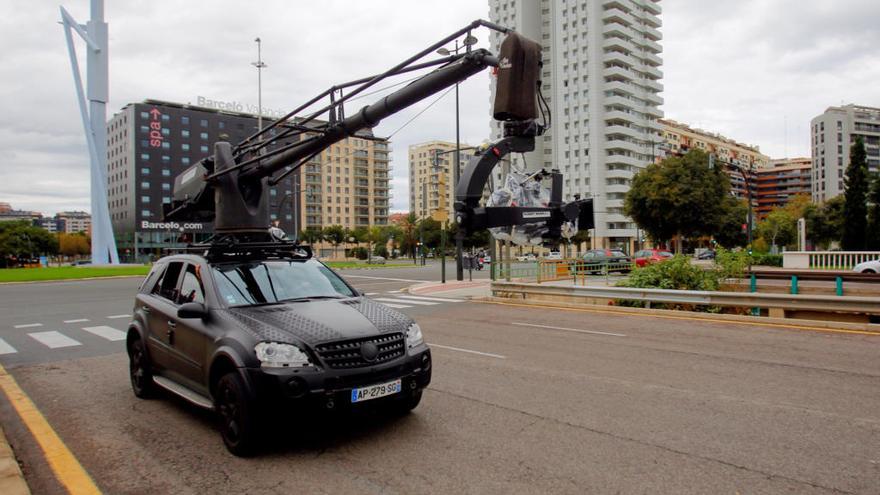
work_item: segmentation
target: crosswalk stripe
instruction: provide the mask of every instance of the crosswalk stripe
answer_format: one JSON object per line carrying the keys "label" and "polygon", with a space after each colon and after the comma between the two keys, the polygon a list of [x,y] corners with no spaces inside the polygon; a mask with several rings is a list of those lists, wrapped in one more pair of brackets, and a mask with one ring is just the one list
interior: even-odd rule
{"label": "crosswalk stripe", "polygon": [[461,299],[457,299],[434,297],[417,296],[407,295],[398,295],[397,298],[405,299],[420,300],[442,302],[447,302],[458,303],[465,301]]}
{"label": "crosswalk stripe", "polygon": [[384,305],[393,308],[398,309],[409,308],[413,306],[397,304],[389,303],[385,302]]}
{"label": "crosswalk stripe", "polygon": [[17,350],[6,342],[1,338],[0,339],[0,355],[10,354],[18,352],[17,351]]}
{"label": "crosswalk stripe", "polygon": [[76,346],[82,345],[81,343],[57,331],[49,331],[43,332],[29,333],[28,335],[43,344],[50,348],[56,348]]}
{"label": "crosswalk stripe", "polygon": [[63,323],[67,324],[76,323],[87,322],[90,320],[88,319],[74,319],[70,320],[64,320]]}
{"label": "crosswalk stripe", "polygon": [[93,327],[83,327],[82,329],[85,331],[106,339],[112,341],[118,341],[126,339],[126,333],[117,329],[107,326],[95,326]]}
{"label": "crosswalk stripe", "polygon": [[107,316],[108,319],[115,319],[128,318],[132,315],[126,314],[123,314],[119,315],[115,315]]}
{"label": "crosswalk stripe", "polygon": [[34,323],[32,324],[26,324],[14,325],[15,330],[16,329],[28,328],[39,327],[43,325],[40,323]]}
{"label": "crosswalk stripe", "polygon": [[441,303],[423,301],[407,300],[396,299],[388,298],[374,298],[375,301],[395,303],[411,304],[420,305],[437,305]]}
{"label": "crosswalk stripe", "polygon": [[370,293],[365,293],[366,296],[373,296],[378,294],[380,294],[376,292],[372,292]]}

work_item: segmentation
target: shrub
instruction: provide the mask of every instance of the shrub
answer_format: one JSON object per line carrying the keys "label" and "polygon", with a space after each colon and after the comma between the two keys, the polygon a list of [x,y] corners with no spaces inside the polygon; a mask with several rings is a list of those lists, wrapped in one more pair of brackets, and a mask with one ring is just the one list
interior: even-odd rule
{"label": "shrub", "polygon": [[752,258],[752,264],[755,265],[782,267],[783,265],[783,259],[782,255],[777,254],[761,253],[753,253]]}
{"label": "shrub", "polygon": [[351,256],[352,256],[360,260],[366,260],[368,257],[368,250],[363,247],[356,247],[351,250]]}
{"label": "shrub", "polygon": [[375,247],[373,255],[377,256],[381,256],[385,258],[389,258],[389,254],[386,246],[382,245],[380,245]]}

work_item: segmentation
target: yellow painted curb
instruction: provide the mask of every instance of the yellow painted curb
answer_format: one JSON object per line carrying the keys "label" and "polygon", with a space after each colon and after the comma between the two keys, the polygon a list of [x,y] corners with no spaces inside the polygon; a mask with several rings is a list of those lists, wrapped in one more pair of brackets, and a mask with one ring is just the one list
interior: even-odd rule
{"label": "yellow painted curb", "polygon": [[101,493],[90,476],[64,443],[32,401],[20,387],[12,376],[0,364],[0,386],[19,416],[36,440],[53,472],[60,483],[73,495]]}

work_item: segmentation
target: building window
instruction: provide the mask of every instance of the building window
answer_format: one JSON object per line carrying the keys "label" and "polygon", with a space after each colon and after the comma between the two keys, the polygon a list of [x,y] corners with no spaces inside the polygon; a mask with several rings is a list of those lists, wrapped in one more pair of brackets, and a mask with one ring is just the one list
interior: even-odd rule
{"label": "building window", "polygon": [[141,183],[141,188],[144,189],[149,189],[150,187],[150,182],[146,181],[142,182]]}
{"label": "building window", "polygon": [[150,200],[149,196],[141,196],[141,203],[145,204],[149,204]]}
{"label": "building window", "polygon": [[[189,123],[189,117],[187,116],[182,116],[181,119],[181,124],[186,125],[190,124]],[[186,131],[187,133],[189,132],[187,131]]]}
{"label": "building window", "polygon": [[171,202],[171,198],[166,196],[164,197],[162,197],[162,203],[165,204],[170,204]]}
{"label": "building window", "polygon": [[170,177],[171,172],[170,169],[162,169],[161,173],[163,177]]}
{"label": "building window", "polygon": [[161,148],[162,147],[164,149],[170,149],[170,143],[168,142],[162,142]]}
{"label": "building window", "polygon": [[171,158],[169,157],[171,156],[165,155],[162,156],[162,161],[166,163],[170,162]]}
{"label": "building window", "polygon": [[163,191],[170,191],[171,189],[170,184],[168,183],[163,183],[162,186],[161,185]]}
{"label": "building window", "polygon": [[206,132],[201,132],[200,134],[200,138],[206,140],[208,139],[208,133]]}
{"label": "building window", "polygon": [[207,153],[208,151],[208,146],[206,145],[201,145],[200,147],[200,151],[203,153]]}
{"label": "building window", "polygon": [[190,158],[188,157],[183,157],[181,160],[182,164],[187,165],[191,164],[190,163]]}
{"label": "building window", "polygon": [[184,144],[181,144],[181,150],[184,151],[189,151],[190,149],[190,145],[186,143],[182,143]]}
{"label": "building window", "polygon": [[[221,121],[217,123],[219,124],[218,125],[219,129],[225,129],[225,122]],[[273,131],[274,133],[274,130]]]}
{"label": "building window", "polygon": [[181,130],[181,137],[185,138],[189,138],[190,137],[190,133],[189,130],[183,129],[185,130]]}
{"label": "building window", "polygon": [[148,160],[150,159],[150,155],[147,153],[142,153],[140,156],[141,159],[144,160]]}
{"label": "building window", "polygon": [[147,218],[151,216],[151,214],[149,210],[142,210],[141,212],[141,216],[145,218]]}
{"label": "building window", "polygon": [[206,128],[208,125],[208,123],[206,119],[201,119],[200,122],[200,126]]}
{"label": "building window", "polygon": [[140,132],[145,133],[149,132],[149,127],[146,125],[141,125],[140,128]]}
{"label": "building window", "polygon": [[150,171],[150,169],[146,167],[142,168],[141,169],[141,173],[144,175],[149,175]]}
{"label": "building window", "polygon": [[149,119],[149,113],[145,111],[141,112],[140,113],[140,117],[143,119]]}
{"label": "building window", "polygon": [[161,132],[162,134],[162,135],[166,136],[170,135],[170,129],[168,128],[162,128]]}

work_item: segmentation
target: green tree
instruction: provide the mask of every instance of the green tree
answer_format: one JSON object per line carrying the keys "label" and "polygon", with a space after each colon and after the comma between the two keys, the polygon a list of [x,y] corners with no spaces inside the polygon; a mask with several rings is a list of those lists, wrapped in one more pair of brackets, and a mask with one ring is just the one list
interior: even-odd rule
{"label": "green tree", "polygon": [[0,259],[5,267],[10,258],[21,259],[33,258],[43,255],[54,255],[58,253],[58,237],[39,227],[34,226],[26,220],[18,221],[0,222]]}
{"label": "green tree", "polygon": [[334,259],[337,255],[337,249],[339,245],[346,241],[347,235],[346,229],[340,225],[331,225],[323,229],[323,239],[332,244],[334,248]]}
{"label": "green tree", "polygon": [[416,258],[416,244],[418,241],[418,234],[417,230],[418,226],[418,217],[414,212],[410,212],[401,222],[400,225],[402,232],[401,246],[404,253],[409,253],[412,257],[415,264]]}
{"label": "green tree", "polygon": [[866,153],[862,137],[858,137],[850,150],[850,162],[847,168],[845,180],[845,191],[844,218],[842,244],[844,250],[858,251],[866,248],[866,232],[868,183],[866,157]]}
{"label": "green tree", "polygon": [[797,232],[796,219],[792,216],[790,212],[783,208],[774,208],[767,216],[764,220],[759,223],[757,227],[757,234],[767,242],[775,252],[776,248],[780,245],[786,246],[796,241]]}
{"label": "green tree", "polygon": [[392,225],[385,226],[386,231],[391,242],[391,247],[393,251],[399,248],[401,242],[403,237],[403,232],[402,228],[398,225]]}
{"label": "green tree", "polygon": [[806,230],[807,237],[814,245],[823,249],[827,249],[832,242],[839,242],[843,234],[843,225],[844,221],[843,212],[845,201],[844,196],[837,196],[820,205],[813,205],[807,208],[804,214],[806,222]]}
{"label": "green tree", "polygon": [[868,198],[869,207],[868,214],[867,233],[868,237],[867,241],[869,250],[876,251],[880,251],[880,171],[874,175],[871,189]]}
{"label": "green tree", "polygon": [[299,233],[299,240],[306,244],[311,245],[318,243],[322,240],[322,230],[318,227],[308,227]]}
{"label": "green tree", "polygon": [[740,200],[732,196],[726,196],[724,199],[724,212],[717,233],[715,233],[714,238],[720,245],[729,249],[736,247],[742,247],[746,246],[748,239],[747,232],[741,227],[747,223],[748,213],[748,205],[747,200]]}
{"label": "green tree", "polygon": [[[369,228],[366,239],[369,244],[370,252],[382,256],[387,257],[387,250],[386,245],[389,238],[389,234],[387,228],[382,226],[373,226]],[[385,254],[383,255],[377,252],[379,247],[383,248]]]}
{"label": "green tree", "polygon": [[[718,233],[725,214],[724,199],[729,193],[729,180],[720,167],[710,167],[708,155],[700,150],[692,150],[683,156],[666,158],[658,164],[650,164],[634,176],[630,190],[625,197],[625,213],[629,216],[657,242],[666,242],[674,237],[708,235],[714,235]],[[680,238],[676,250],[681,248]]]}
{"label": "green tree", "polygon": [[421,220],[419,223],[419,235],[422,240],[424,248],[436,249],[440,245],[441,237],[441,223],[429,217]]}

